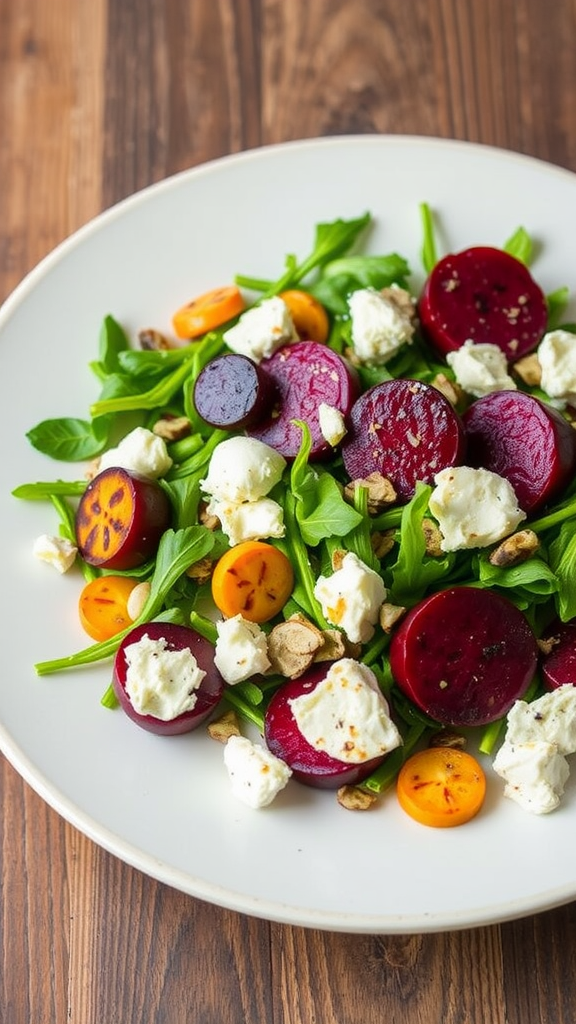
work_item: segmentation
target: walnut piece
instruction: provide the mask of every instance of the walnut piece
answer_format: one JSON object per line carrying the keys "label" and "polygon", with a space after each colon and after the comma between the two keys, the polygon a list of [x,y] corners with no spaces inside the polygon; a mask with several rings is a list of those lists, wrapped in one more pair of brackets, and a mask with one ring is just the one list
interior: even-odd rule
{"label": "walnut piece", "polygon": [[532,353],[516,361],[512,368],[513,372],[528,386],[538,386],[541,382],[542,370],[536,353]]}
{"label": "walnut piece", "polygon": [[138,339],[140,346],[143,350],[166,350],[172,347],[169,342],[163,334],[157,330],[152,328],[143,329],[138,332]]}
{"label": "walnut piece", "polygon": [[415,325],[417,321],[417,315],[416,300],[409,291],[397,285],[381,288],[380,293],[389,303],[395,307],[397,311],[410,320]]}
{"label": "walnut piece", "polygon": [[437,524],[426,516],[422,521],[422,527],[425,539],[425,548],[426,554],[432,557],[442,557],[444,553],[441,546],[442,538],[442,534]]}
{"label": "walnut piece", "polygon": [[207,727],[207,731],[211,738],[225,744],[231,736],[237,736],[241,735],[238,717],[234,709],[230,709],[224,713],[221,717],[210,722]]}
{"label": "walnut piece", "polygon": [[277,625],[272,629],[268,637],[267,650],[272,672],[276,672],[290,679],[295,679],[302,675],[313,663],[316,653],[324,646],[324,638],[321,630],[303,616],[297,613],[284,622]]}
{"label": "walnut piece", "polygon": [[437,390],[441,392],[454,408],[461,407],[465,401],[465,393],[458,383],[449,379],[444,373],[438,373],[431,382],[431,383]]}
{"label": "walnut piece", "polygon": [[212,576],[213,566],[214,562],[209,556],[205,556],[187,568],[185,575],[194,580],[200,585],[209,581]]}
{"label": "walnut piece", "polygon": [[444,729],[433,734],[430,738],[428,746],[433,747],[447,747],[455,749],[464,749],[466,745],[466,739],[463,735]]}
{"label": "walnut piece", "polygon": [[396,502],[397,498],[397,493],[390,480],[376,471],[363,478],[357,479],[346,485],[344,492],[344,497],[353,504],[356,488],[363,487],[367,489],[367,510],[370,515],[375,515]]}
{"label": "walnut piece", "polygon": [[492,565],[499,567],[507,567],[519,564],[530,558],[539,548],[539,540],[534,530],[526,529],[517,532],[508,537],[497,546],[490,554],[489,561]]}
{"label": "walnut piece", "polygon": [[360,788],[359,786],[346,785],[338,789],[337,794],[338,803],[347,810],[358,811],[364,811],[373,806],[377,799],[376,795]]}
{"label": "walnut piece", "polygon": [[392,529],[381,532],[375,531],[371,536],[371,545],[374,553],[379,560],[383,558],[393,549],[395,542],[395,530]]}
{"label": "walnut piece", "polygon": [[380,626],[385,633],[390,633],[398,621],[402,618],[406,611],[406,607],[398,606],[388,602],[384,602],[380,608],[379,617]]}
{"label": "walnut piece", "polygon": [[340,630],[334,629],[327,629],[322,631],[323,643],[316,653],[313,662],[333,661],[348,656],[348,643],[346,638]]}
{"label": "walnut piece", "polygon": [[179,440],[190,435],[191,431],[191,425],[190,421],[187,417],[183,416],[178,417],[174,416],[167,416],[158,420],[152,428],[154,433],[168,442]]}

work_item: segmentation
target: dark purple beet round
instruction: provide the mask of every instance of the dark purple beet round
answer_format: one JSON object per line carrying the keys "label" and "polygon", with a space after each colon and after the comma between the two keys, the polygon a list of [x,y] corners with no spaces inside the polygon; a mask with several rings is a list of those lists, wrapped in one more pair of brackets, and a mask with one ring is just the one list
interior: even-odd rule
{"label": "dark purple beet round", "polygon": [[[221,698],[225,684],[214,664],[214,649],[212,644],[190,627],[162,622],[149,622],[136,627],[124,637],[116,654],[113,669],[113,688],[123,709],[132,720],[143,729],[161,735],[177,735],[191,731],[199,726],[212,712]],[[199,666],[206,674],[197,691],[197,700],[194,708],[169,721],[165,721],[151,715],[142,715],[135,710],[126,691],[127,662],[124,651],[128,645],[138,642],[146,633],[153,641],[164,637],[170,650],[181,650],[189,647]]]}
{"label": "dark purple beet round", "polygon": [[463,463],[465,453],[465,438],[461,419],[448,401],[436,388],[415,380],[395,379],[376,385],[364,393],[353,406],[350,418],[350,428],[342,444],[342,453],[345,469],[351,480],[364,478],[372,472],[377,472],[391,481],[397,493],[399,501],[408,501],[414,493],[416,482],[430,483],[441,469]]}
{"label": "dark purple beet round", "polygon": [[260,367],[272,382],[276,390],[276,399],[270,415],[257,426],[248,430],[249,434],[274,448],[288,460],[294,459],[299,452],[302,437],[300,429],[291,421],[298,420],[306,422],[311,432],[312,445],[310,459],[319,460],[330,456],[333,450],[321,433],[318,412],[321,403],[325,403],[337,409],[347,417],[360,391],[358,376],[350,364],[326,345],[315,341],[300,341],[283,346],[270,357],[262,361]]}
{"label": "dark purple beet round", "polygon": [[542,678],[547,689],[552,690],[566,684],[576,685],[576,619],[565,623],[557,622],[550,626],[543,635],[542,640],[549,642],[554,641],[551,652],[542,656],[541,663]]}
{"label": "dark purple beet round", "polygon": [[528,514],[542,507],[559,494],[571,480],[576,469],[576,432],[559,412],[530,395],[520,391],[508,390],[489,394],[475,401],[463,416],[468,448],[467,462],[472,466],[485,468],[507,479],[513,487],[520,507]]}
{"label": "dark purple beet round", "polygon": [[424,336],[442,355],[459,348],[468,340],[498,345],[509,361],[514,361],[535,349],[546,330],[548,314],[545,296],[525,265],[514,257],[500,249],[478,246],[445,257],[438,262],[427,279],[418,306],[419,319]]}
{"label": "dark purple beet round", "polygon": [[269,750],[292,768],[293,777],[302,783],[316,788],[333,789],[346,785],[357,785],[382,763],[386,755],[358,764],[344,762],[312,747],[300,732],[290,707],[289,701],[313,690],[326,676],[330,665],[325,663],[313,667],[300,677],[285,683],[274,694],[267,709],[265,719],[265,739]]}
{"label": "dark purple beet round", "polygon": [[270,412],[275,396],[275,390],[270,379],[253,360],[241,354],[227,353],[212,359],[200,372],[194,386],[193,399],[196,410],[202,419],[213,427],[225,429],[243,429],[256,424]]}
{"label": "dark purple beet round", "polygon": [[392,674],[399,688],[415,705],[440,724],[470,727],[484,725],[505,715],[515,701],[523,695],[536,670],[538,651],[535,637],[524,615],[510,601],[493,591],[464,586],[438,592],[423,600],[408,612],[393,635],[389,651]]}

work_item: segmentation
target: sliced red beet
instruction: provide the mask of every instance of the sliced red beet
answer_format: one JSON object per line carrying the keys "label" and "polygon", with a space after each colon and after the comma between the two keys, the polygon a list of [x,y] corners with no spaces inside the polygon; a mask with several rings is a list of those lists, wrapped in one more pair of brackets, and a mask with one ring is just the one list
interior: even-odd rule
{"label": "sliced red beet", "polygon": [[523,263],[500,249],[478,246],[445,257],[438,262],[427,279],[418,306],[421,328],[426,339],[443,355],[462,346],[466,340],[497,345],[509,361],[514,361],[534,350],[545,332],[547,323],[547,306],[544,293]]}
{"label": "sliced red beet", "polygon": [[342,444],[342,453],[345,469],[351,480],[364,478],[373,471],[391,480],[400,501],[406,501],[413,495],[417,481],[431,483],[434,477],[441,469],[462,463],[465,453],[465,437],[462,421],[449,402],[436,388],[415,380],[395,379],[376,385],[364,393],[353,406],[350,418],[350,428]]}
{"label": "sliced red beet", "polygon": [[[113,670],[113,688],[123,709],[130,718],[143,729],[161,735],[177,735],[192,731],[205,721],[221,699],[225,683],[214,664],[214,649],[212,644],[190,627],[162,622],[149,622],[136,627],[123,639],[115,658]],[[141,640],[146,634],[151,640],[166,639],[168,650],[182,650],[188,648],[196,660],[198,665],[206,674],[196,692],[197,700],[194,708],[166,721],[151,715],[141,715],[133,706],[126,690],[127,660],[124,652],[126,647]]]}
{"label": "sliced red beet", "polygon": [[542,507],[563,490],[572,478],[576,467],[576,432],[558,411],[524,392],[511,390],[490,393],[474,402],[463,416],[468,448],[467,461],[471,466],[485,468],[507,479],[514,489],[520,507],[529,514]]}
{"label": "sliced red beet", "polygon": [[228,353],[212,359],[200,372],[194,386],[193,399],[197,412],[204,421],[214,427],[225,429],[243,429],[256,424],[270,412],[275,396],[275,390],[270,379],[253,360],[246,356],[234,353]]}
{"label": "sliced red beet", "polygon": [[536,670],[538,649],[535,637],[524,615],[507,599],[492,591],[463,586],[439,592],[423,600],[408,612],[393,636],[390,647],[390,665],[396,683],[406,696],[430,717],[442,724],[464,727],[484,725],[506,714],[514,702],[523,695]]}
{"label": "sliced red beet", "polygon": [[266,712],[265,721],[265,739],[269,750],[292,768],[293,777],[302,783],[317,788],[334,789],[344,785],[354,785],[359,783],[381,764],[385,755],[357,764],[351,764],[334,758],[310,745],[299,730],[288,701],[314,690],[326,677],[329,665],[321,664],[310,669],[298,679],[291,680],[282,685],[272,698]]}
{"label": "sliced red beet", "polygon": [[323,402],[339,410],[346,419],[360,390],[357,374],[348,362],[324,344],[313,341],[301,341],[282,346],[269,358],[262,361],[260,367],[272,382],[276,390],[276,400],[270,416],[257,426],[249,430],[250,435],[271,446],[289,460],[296,458],[301,444],[301,430],[291,421],[298,420],[306,422],[311,432],[312,444],[310,460],[318,460],[329,456],[333,450],[322,434],[319,423],[318,408]]}
{"label": "sliced red beet", "polygon": [[549,653],[544,655],[541,660],[541,668],[543,681],[548,690],[552,690],[566,684],[576,685],[576,619],[565,623],[557,622],[550,626],[543,635],[542,640],[547,644],[551,642],[552,646]]}

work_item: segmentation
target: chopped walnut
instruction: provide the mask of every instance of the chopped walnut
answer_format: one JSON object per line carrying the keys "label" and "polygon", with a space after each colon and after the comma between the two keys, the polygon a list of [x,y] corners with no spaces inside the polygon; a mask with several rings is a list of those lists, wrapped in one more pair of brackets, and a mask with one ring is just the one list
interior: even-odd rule
{"label": "chopped walnut", "polygon": [[406,607],[399,606],[386,602],[380,607],[379,620],[381,627],[385,633],[390,633],[398,621],[402,618],[406,611]]}
{"label": "chopped walnut", "polygon": [[497,546],[490,554],[489,560],[492,565],[503,568],[519,564],[529,559],[539,549],[539,539],[534,531],[527,529],[517,532],[508,537]]}
{"label": "chopped walnut", "polygon": [[550,654],[556,645],[560,642],[560,638],[557,636],[550,636],[545,639],[541,638],[537,640],[537,644],[542,654],[546,656]]}
{"label": "chopped walnut", "polygon": [[303,616],[299,614],[295,614],[285,621],[275,626],[271,631],[268,637],[267,650],[271,666],[271,670],[291,679],[299,678],[312,664],[317,652],[324,644],[324,638],[321,630]]}
{"label": "chopped walnut", "polygon": [[342,566],[345,557],[347,553],[345,550],[340,549],[336,549],[332,555],[331,561],[333,572],[337,572]]}
{"label": "chopped walnut", "polygon": [[541,366],[536,353],[532,353],[516,361],[512,367],[513,372],[528,386],[539,386],[541,382],[542,371]]}
{"label": "chopped walnut", "polygon": [[157,421],[152,428],[154,433],[168,442],[179,440],[191,434],[191,424],[188,418],[184,416],[177,417],[175,416],[165,416]]}
{"label": "chopped walnut", "polygon": [[207,528],[208,530],[213,531],[217,530],[221,525],[218,517],[211,513],[208,513],[207,506],[204,502],[201,502],[199,507],[198,516],[199,523]]}
{"label": "chopped walnut", "polygon": [[207,556],[200,559],[187,568],[186,574],[189,578],[193,579],[200,585],[207,582],[211,579],[214,561],[209,557]]}
{"label": "chopped walnut", "polygon": [[465,401],[465,393],[458,383],[449,379],[445,374],[439,372],[431,382],[431,383],[437,390],[441,392],[454,408],[460,407]]}
{"label": "chopped walnut", "polygon": [[238,717],[234,709],[227,711],[219,718],[210,722],[207,727],[207,731],[211,738],[225,744],[231,736],[237,736],[241,735]]}
{"label": "chopped walnut", "polygon": [[430,737],[429,744],[430,747],[447,747],[455,749],[463,749],[466,745],[466,739],[463,735],[444,729],[435,733]]}
{"label": "chopped walnut", "polygon": [[442,534],[437,524],[432,520],[425,517],[422,521],[422,528],[424,533],[426,554],[432,557],[442,557],[444,554],[441,545],[443,539]]}
{"label": "chopped walnut", "polygon": [[377,472],[372,472],[365,478],[357,479],[346,485],[344,495],[348,501],[353,502],[357,487],[364,487],[368,490],[367,501],[367,507],[369,515],[375,515],[396,502],[397,494],[390,480]]}
{"label": "chopped walnut", "polygon": [[374,553],[379,560],[383,558],[393,549],[395,542],[395,530],[388,530],[383,532],[379,532],[375,531],[371,536],[371,545]]}
{"label": "chopped walnut", "polygon": [[322,631],[323,643],[316,653],[314,659],[315,662],[334,661],[347,656],[348,652],[348,647],[346,638],[340,630],[334,629],[327,629]]}
{"label": "chopped walnut", "polygon": [[167,339],[162,333],[157,330],[152,328],[143,329],[138,332],[138,339],[140,346],[143,350],[166,350],[172,347]]}
{"label": "chopped walnut", "polygon": [[339,788],[337,792],[337,798],[339,805],[348,810],[357,811],[364,811],[373,806],[377,799],[376,795],[360,788],[359,786],[346,785]]}

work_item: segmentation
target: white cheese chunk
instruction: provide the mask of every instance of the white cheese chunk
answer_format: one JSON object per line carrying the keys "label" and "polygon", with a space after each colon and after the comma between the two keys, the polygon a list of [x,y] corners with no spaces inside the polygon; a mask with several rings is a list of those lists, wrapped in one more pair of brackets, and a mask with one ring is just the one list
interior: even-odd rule
{"label": "white cheese chunk", "polygon": [[128,434],[119,442],[118,446],[103,453],[99,461],[99,470],[115,467],[120,467],[152,479],[156,479],[165,475],[174,463],[168,453],[165,440],[153,432],[143,427],[137,427]]}
{"label": "white cheese chunk", "polygon": [[436,518],[443,537],[440,547],[447,552],[470,548],[482,548],[503,539],[514,531],[527,514],[519,508],[514,490],[509,482],[497,474],[487,470],[462,466],[444,468],[434,477],[435,487],[430,497],[429,506],[432,515]]}
{"label": "white cheese chunk", "polygon": [[537,357],[542,371],[541,382],[542,389],[552,398],[560,399],[566,401],[576,401],[576,335],[565,330],[559,329],[546,333],[537,348]]}
{"label": "white cheese chunk", "polygon": [[565,684],[530,702],[520,700],[516,701],[508,713],[507,722],[507,738],[512,742],[528,742],[544,740],[556,745],[561,754],[568,755],[576,752],[576,685]]}
{"label": "white cheese chunk", "polygon": [[489,343],[478,343],[468,340],[458,349],[447,354],[446,359],[448,364],[454,372],[457,382],[467,393],[476,397],[482,397],[495,391],[508,390],[515,390],[517,386],[514,380],[508,373],[508,366],[506,358],[502,350],[496,345]]}
{"label": "white cheese chunk", "polygon": [[341,659],[330,667],[325,678],[311,691],[288,701],[298,728],[302,735],[313,748],[346,763],[357,764],[385,754],[399,746],[402,741],[397,728],[390,717],[388,704],[380,690],[374,673],[366,666],[352,659]]}
{"label": "white cheese chunk", "polygon": [[245,620],[240,614],[231,618],[216,623],[218,637],[215,647],[215,665],[227,683],[233,685],[245,680],[256,674],[265,672],[270,666],[267,650],[267,636],[258,624]]}
{"label": "white cheese chunk", "polygon": [[60,536],[43,534],[35,540],[33,547],[33,553],[36,558],[50,565],[63,575],[71,568],[75,561],[78,548],[69,540]]}
{"label": "white cheese chunk", "polygon": [[247,310],[240,318],[236,324],[224,333],[223,338],[228,347],[235,353],[247,356],[258,363],[264,358],[271,356],[281,345],[299,340],[288,306],[279,296],[274,296]]}
{"label": "white cheese chunk", "polygon": [[292,773],[290,768],[282,761],[260,744],[255,744],[245,737],[233,735],[228,740],[224,748],[224,761],[231,784],[233,795],[253,809],[259,809],[269,805],[280,791],[287,785]]}
{"label": "white cheese chunk", "polygon": [[200,482],[203,491],[220,501],[235,502],[254,501],[267,495],[280,480],[287,461],[271,447],[253,437],[235,436],[223,441],[216,447],[210,460],[207,477]]}
{"label": "white cheese chunk", "polygon": [[208,514],[217,516],[220,521],[222,529],[228,538],[230,545],[234,546],[248,540],[257,540],[283,537],[285,532],[283,509],[278,503],[267,497],[255,501],[239,502],[220,501],[210,500],[207,509]]}
{"label": "white cheese chunk", "polygon": [[353,552],[348,552],[344,557],[340,568],[329,577],[320,576],[315,586],[314,593],[322,608],[323,613],[330,623],[343,629],[350,641],[362,643],[367,642],[373,636],[380,609],[386,598],[386,589],[380,575],[365,564]]}
{"label": "white cheese chunk", "polygon": [[411,318],[394,302],[372,287],[357,290],[351,294],[348,302],[351,319],[351,336],[355,354],[360,361],[374,365],[384,365],[402,346],[413,343],[414,325]]}
{"label": "white cheese chunk", "polygon": [[555,744],[541,740],[528,742],[514,743],[506,741],[499,750],[493,764],[494,770],[505,782],[504,795],[518,803],[523,809],[536,814],[544,814],[553,811],[559,804],[569,773],[568,763]]}
{"label": "white cheese chunk", "polygon": [[338,409],[323,402],[318,406],[318,411],[320,430],[324,438],[332,447],[336,447],[347,433],[347,430],[342,412]]}
{"label": "white cheese chunk", "polygon": [[193,709],[197,700],[196,692],[206,674],[199,666],[190,649],[170,650],[164,638],[152,639],[145,633],[140,640],[125,647],[125,655],[128,666],[125,685],[127,694],[135,710],[141,715],[151,715],[164,721],[170,721],[185,712]]}

